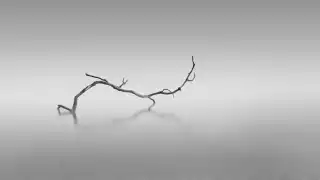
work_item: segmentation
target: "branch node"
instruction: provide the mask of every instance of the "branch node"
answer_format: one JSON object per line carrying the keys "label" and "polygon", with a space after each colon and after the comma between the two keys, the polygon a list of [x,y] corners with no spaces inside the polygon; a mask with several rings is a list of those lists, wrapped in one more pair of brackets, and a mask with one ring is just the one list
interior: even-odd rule
{"label": "branch node", "polygon": [[168,91],[167,94],[172,94],[174,99],[174,94],[171,90],[167,89],[163,89],[162,92],[165,93],[167,93],[163,91]]}

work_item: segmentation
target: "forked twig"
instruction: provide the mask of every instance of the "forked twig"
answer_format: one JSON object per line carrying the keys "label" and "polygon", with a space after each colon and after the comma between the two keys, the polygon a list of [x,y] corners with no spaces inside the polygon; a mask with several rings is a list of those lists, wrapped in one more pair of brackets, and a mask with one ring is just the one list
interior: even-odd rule
{"label": "forked twig", "polygon": [[[122,88],[127,84],[128,80],[126,80],[123,78],[122,82],[119,86],[114,84],[103,78],[86,73],[85,75],[99,80],[93,82],[80,91],[74,98],[72,108],[69,108],[63,105],[58,104],[57,109],[60,116],[61,114],[61,109],[67,110],[68,111],[72,114],[75,119],[76,117],[76,111],[78,103],[78,100],[80,96],[93,87],[99,84],[101,84],[109,86],[118,91],[126,93],[129,93],[141,98],[146,98],[150,99],[153,103],[150,105],[148,109],[149,111],[155,106],[156,102],[153,98],[153,96],[160,95],[173,95],[179,91],[181,91],[187,82],[193,82],[196,76],[194,72],[193,72],[195,67],[194,57],[192,55],[192,67],[187,76],[183,82],[180,86],[173,90],[168,89],[166,88],[156,92],[148,94],[142,94],[132,90]],[[190,75],[193,73],[193,78],[190,79]]]}

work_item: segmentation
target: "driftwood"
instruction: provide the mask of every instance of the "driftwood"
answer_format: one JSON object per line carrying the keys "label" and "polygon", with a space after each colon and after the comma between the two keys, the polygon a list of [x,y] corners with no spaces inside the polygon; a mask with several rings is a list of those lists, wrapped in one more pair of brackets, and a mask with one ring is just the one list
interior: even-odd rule
{"label": "driftwood", "polygon": [[[59,115],[64,115],[61,113],[61,109],[67,110],[70,114],[72,114],[74,119],[77,119],[76,112],[76,111],[78,104],[79,97],[85,93],[87,91],[93,87],[99,84],[105,85],[109,86],[118,91],[126,93],[130,93],[138,97],[150,99],[152,102],[148,109],[149,111],[155,106],[156,102],[153,98],[154,96],[159,95],[173,95],[179,91],[181,91],[187,82],[193,82],[196,76],[194,72],[193,72],[195,67],[194,57],[192,55],[192,67],[187,76],[183,82],[180,86],[173,90],[168,89],[166,88],[153,93],[147,94],[142,94],[135,91],[134,90],[124,89],[123,86],[127,84],[128,80],[123,79],[121,84],[120,85],[116,85],[103,78],[97,76],[91,75],[86,73],[85,75],[92,78],[98,79],[99,80],[95,81],[80,91],[74,98],[72,108],[69,108],[63,105],[58,104],[57,108]],[[193,73],[193,78],[190,79],[190,75]]]}

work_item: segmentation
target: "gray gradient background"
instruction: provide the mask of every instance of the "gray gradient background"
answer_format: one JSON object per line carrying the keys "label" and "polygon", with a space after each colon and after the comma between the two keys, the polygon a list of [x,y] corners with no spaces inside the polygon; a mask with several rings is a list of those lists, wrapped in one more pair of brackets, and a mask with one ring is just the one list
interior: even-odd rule
{"label": "gray gradient background", "polygon": [[[298,179],[320,179],[320,158],[319,86],[320,50],[320,3],[316,1],[200,1],[83,1],[60,0],[52,1],[11,1],[0,1],[0,77],[1,81],[0,100],[0,179],[186,179],[267,179]],[[182,82],[191,66],[191,55],[195,56],[197,78],[173,99],[169,96],[156,97],[157,103],[155,110],[174,115],[163,118],[147,113],[135,119],[123,119],[148,106],[150,102],[133,96],[117,92],[108,87],[98,86],[81,98],[79,105],[79,125],[74,127],[71,116],[58,117],[55,104],[71,106],[73,96],[93,80],[83,75],[87,72],[102,76],[115,83],[120,83],[123,77],[129,78],[127,88],[147,93],[163,88],[174,88]]]}

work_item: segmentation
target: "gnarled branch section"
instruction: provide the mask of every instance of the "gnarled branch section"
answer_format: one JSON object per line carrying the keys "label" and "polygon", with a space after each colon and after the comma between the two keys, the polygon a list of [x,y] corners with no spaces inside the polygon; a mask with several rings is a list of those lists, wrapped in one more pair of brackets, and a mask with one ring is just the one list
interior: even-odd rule
{"label": "gnarled branch section", "polygon": [[[173,90],[172,90],[165,88],[156,92],[148,94],[142,94],[132,90],[122,88],[127,84],[128,80],[123,79],[121,84],[120,85],[116,85],[103,78],[86,73],[85,75],[92,78],[98,79],[99,80],[93,82],[89,85],[82,89],[74,98],[72,108],[69,108],[63,105],[58,105],[57,109],[60,116],[61,114],[61,109],[68,111],[72,114],[75,119],[76,117],[76,111],[78,104],[79,97],[85,93],[87,91],[93,87],[99,84],[105,85],[109,86],[118,91],[126,93],[129,93],[141,98],[147,98],[151,100],[152,102],[148,109],[149,111],[155,106],[156,102],[153,98],[153,96],[160,95],[173,95],[179,91],[181,91],[187,82],[193,82],[196,76],[194,72],[193,72],[195,67],[194,57],[192,55],[192,67],[187,76],[183,82],[180,86]],[[193,78],[190,78],[190,75],[193,73]]]}

